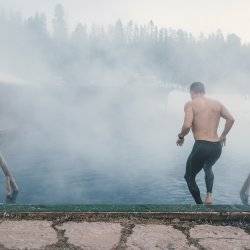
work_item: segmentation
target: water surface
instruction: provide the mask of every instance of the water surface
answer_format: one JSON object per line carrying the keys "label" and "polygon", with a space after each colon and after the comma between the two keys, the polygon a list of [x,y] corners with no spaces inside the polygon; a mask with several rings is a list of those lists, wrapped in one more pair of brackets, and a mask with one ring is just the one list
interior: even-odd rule
{"label": "water surface", "polygon": [[[44,103],[41,97],[32,108],[27,109],[27,102],[21,109],[26,105],[25,118],[20,115],[16,122],[22,121],[22,125],[16,132],[1,136],[1,150],[12,170],[20,187],[20,192],[17,202],[26,204],[77,203],[89,204],[106,203],[133,204],[137,203],[166,204],[179,204],[194,203],[190,195],[183,177],[185,172],[185,162],[192,148],[193,140],[190,134],[182,148],[177,148],[175,144],[177,134],[181,126],[183,113],[183,106],[189,95],[182,92],[176,92],[168,93],[158,89],[142,91],[128,89],[105,92],[91,92],[84,98],[75,99],[47,98]],[[240,204],[239,191],[250,169],[249,145],[247,139],[250,135],[249,128],[250,122],[248,110],[245,106],[250,102],[239,96],[220,96],[231,109],[237,120],[221,158],[214,167],[215,180],[214,187],[215,204]],[[203,198],[205,194],[204,173],[202,170],[197,178]],[[4,179],[1,173],[0,180],[0,201],[4,202]],[[13,117],[7,116],[5,120],[13,122]]]}

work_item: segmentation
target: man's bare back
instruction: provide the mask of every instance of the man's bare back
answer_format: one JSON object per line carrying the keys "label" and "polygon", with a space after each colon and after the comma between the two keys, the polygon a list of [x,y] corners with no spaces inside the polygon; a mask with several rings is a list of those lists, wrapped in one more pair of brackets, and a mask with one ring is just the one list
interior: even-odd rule
{"label": "man's bare back", "polygon": [[188,102],[185,106],[185,119],[184,123],[188,124],[191,127],[193,134],[195,140],[202,140],[214,142],[220,141],[220,137],[218,135],[217,131],[219,126],[220,118],[222,117],[226,119],[233,119],[227,109],[219,101],[203,96],[199,96]]}
{"label": "man's bare back", "polygon": [[[195,180],[196,175],[204,168],[205,173],[205,179],[207,191],[207,195],[205,201],[206,204],[212,204],[213,201],[212,196],[212,192],[214,176],[212,169],[213,166],[220,157],[222,150],[222,145],[225,144],[227,135],[234,123],[234,119],[225,106],[218,101],[205,97],[205,88],[203,84],[199,82],[194,82],[190,87],[191,101],[186,103],[184,109],[185,113],[184,122],[180,133],[178,134],[177,145],[182,146],[184,142],[184,137],[192,130],[195,141],[193,149],[187,160],[185,177],[189,190],[197,204],[202,204],[203,202],[200,195],[200,191]],[[224,129],[220,137],[217,133],[221,117],[225,119],[226,121]]]}

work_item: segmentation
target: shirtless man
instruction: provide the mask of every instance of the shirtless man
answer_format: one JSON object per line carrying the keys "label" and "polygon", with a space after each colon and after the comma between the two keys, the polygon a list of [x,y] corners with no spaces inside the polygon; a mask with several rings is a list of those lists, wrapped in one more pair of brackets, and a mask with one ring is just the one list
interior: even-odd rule
{"label": "shirtless man", "polygon": [[[195,180],[197,174],[204,168],[205,174],[205,179],[207,191],[207,195],[205,200],[205,204],[213,204],[212,192],[214,177],[212,170],[212,167],[219,158],[222,151],[222,147],[226,142],[226,137],[234,123],[234,119],[225,106],[218,101],[205,97],[205,88],[203,84],[199,82],[194,82],[190,87],[191,101],[187,102],[184,109],[185,113],[184,123],[181,131],[178,135],[177,145],[182,146],[184,142],[184,138],[189,132],[191,128],[192,130],[195,141],[192,151],[187,160],[185,177],[189,190],[197,204],[203,204],[200,194],[200,191]],[[225,127],[220,137],[217,132],[221,116],[226,120]]]}

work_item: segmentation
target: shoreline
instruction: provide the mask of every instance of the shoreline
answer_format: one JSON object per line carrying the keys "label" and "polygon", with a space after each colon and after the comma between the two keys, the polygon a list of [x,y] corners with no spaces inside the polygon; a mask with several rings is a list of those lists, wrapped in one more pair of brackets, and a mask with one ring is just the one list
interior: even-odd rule
{"label": "shoreline", "polygon": [[121,219],[132,219],[141,221],[148,220],[172,220],[177,219],[181,221],[210,221],[225,222],[236,221],[250,223],[250,206],[242,205],[211,205],[207,206],[203,205],[165,205],[143,204],[145,205],[138,204],[130,205],[112,204],[84,205],[68,205],[64,204],[56,205],[10,205],[1,204],[0,207],[0,218],[5,219],[5,218],[12,219],[33,219],[52,220],[56,219],[61,220],[67,218],[73,221],[113,221]]}

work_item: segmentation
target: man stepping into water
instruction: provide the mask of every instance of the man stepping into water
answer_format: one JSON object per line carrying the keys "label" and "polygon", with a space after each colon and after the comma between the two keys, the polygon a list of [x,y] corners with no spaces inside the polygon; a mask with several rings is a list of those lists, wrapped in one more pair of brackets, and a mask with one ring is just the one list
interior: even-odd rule
{"label": "man stepping into water", "polygon": [[9,202],[15,202],[16,197],[18,193],[18,187],[17,185],[14,177],[10,171],[2,155],[0,153],[0,166],[2,169],[6,179],[6,201]]}
{"label": "man stepping into water", "polygon": [[[191,128],[192,130],[195,141],[192,151],[189,156],[186,165],[186,170],[185,177],[189,190],[197,204],[203,204],[200,194],[200,191],[195,180],[197,174],[204,168],[205,174],[205,178],[207,193],[205,204],[213,204],[212,192],[214,177],[212,167],[220,157],[222,151],[222,147],[226,142],[226,137],[234,123],[234,118],[223,104],[216,100],[205,97],[205,88],[203,84],[199,82],[196,82],[190,85],[190,94],[192,100],[186,103],[184,109],[185,113],[184,122],[181,132],[178,136],[177,145],[182,146],[184,142],[184,138],[189,132]],[[220,137],[219,137],[217,132],[221,116],[226,120],[224,129]]]}

